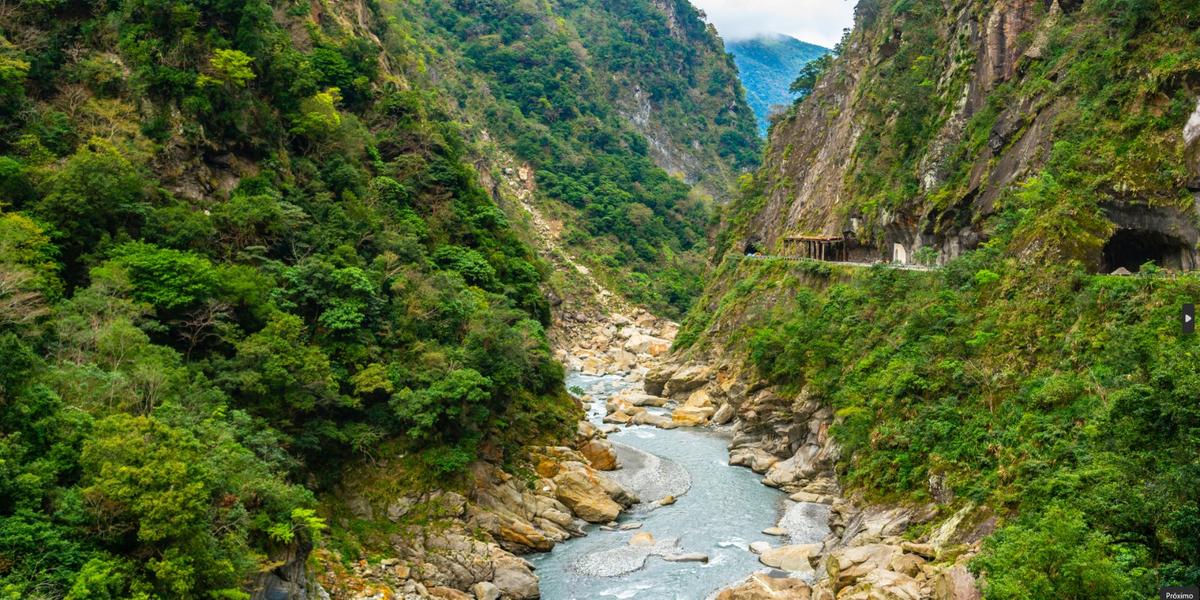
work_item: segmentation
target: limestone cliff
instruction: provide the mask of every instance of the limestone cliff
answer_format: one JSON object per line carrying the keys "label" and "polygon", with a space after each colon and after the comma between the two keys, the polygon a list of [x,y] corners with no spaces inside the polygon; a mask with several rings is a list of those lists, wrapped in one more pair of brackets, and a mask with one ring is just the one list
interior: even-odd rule
{"label": "limestone cliff", "polygon": [[842,43],[840,56],[818,81],[812,94],[778,119],[752,199],[740,208],[740,241],[782,252],[781,239],[793,234],[841,236],[849,231],[864,249],[863,257],[890,259],[910,256],[921,247],[933,247],[942,262],[978,245],[994,233],[990,218],[1004,210],[1006,199],[1028,179],[1049,175],[1100,206],[1113,226],[1114,247],[1103,256],[1088,257],[1094,266],[1108,270],[1144,258],[1172,268],[1194,268],[1196,255],[1197,126],[1192,112],[1200,95],[1200,63],[1196,62],[1195,11],[1175,2],[1144,9],[1116,9],[1103,2],[1024,0],[884,3],[868,0],[858,3],[855,29]]}

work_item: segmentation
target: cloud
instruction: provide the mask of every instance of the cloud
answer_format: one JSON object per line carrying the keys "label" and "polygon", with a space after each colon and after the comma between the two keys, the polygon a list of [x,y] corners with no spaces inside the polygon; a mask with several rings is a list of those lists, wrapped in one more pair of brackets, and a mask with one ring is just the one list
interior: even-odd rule
{"label": "cloud", "polygon": [[742,39],[765,33],[784,33],[810,43],[831,47],[841,39],[843,29],[852,26],[853,20],[854,0],[692,0],[693,4],[704,10],[723,38],[729,40]]}

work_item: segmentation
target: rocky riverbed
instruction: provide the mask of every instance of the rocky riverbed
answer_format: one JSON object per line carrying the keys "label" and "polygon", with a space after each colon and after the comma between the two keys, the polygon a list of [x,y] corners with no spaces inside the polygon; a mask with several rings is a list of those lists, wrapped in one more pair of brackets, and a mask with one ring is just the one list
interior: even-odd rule
{"label": "rocky riverbed", "polygon": [[[349,480],[343,491],[348,516],[390,531],[391,550],[385,558],[349,564],[328,558],[317,588],[304,597],[353,599],[566,600],[586,598],[720,600],[979,600],[976,582],[965,565],[996,522],[986,511],[942,495],[931,480],[932,503],[924,505],[871,504],[859,496],[845,497],[833,470],[840,450],[830,434],[833,412],[803,390],[789,393],[766,384],[739,357],[680,357],[666,354],[678,326],[637,310],[603,317],[569,316],[556,327],[555,353],[573,371],[567,383],[589,412],[570,445],[529,448],[534,473],[518,478],[483,460],[472,467],[471,488],[464,493],[433,492],[419,496],[359,495],[356,490],[380,490],[379,482]],[[387,474],[391,466],[383,461],[363,470]]]}
{"label": "rocky riverbed", "polygon": [[[792,535],[821,540],[828,532],[828,514],[796,512],[791,509],[799,505],[779,491],[762,485],[754,472],[728,464],[728,432],[681,428],[660,429],[633,425],[608,433],[622,467],[608,475],[643,499],[614,523],[588,527],[586,537],[561,544],[548,554],[532,557],[545,600],[579,600],[595,598],[702,599],[757,570],[769,570],[749,548],[753,543],[779,544]],[[609,397],[626,393],[635,384],[620,376],[574,376],[567,382],[585,391],[595,407],[591,415],[597,422],[604,417]],[[762,531],[774,529],[788,513],[796,529],[769,534]],[[811,515],[813,521],[800,523],[799,514]]]}
{"label": "rocky riverbed", "polygon": [[835,417],[831,409],[802,389],[794,393],[769,385],[748,367],[745,358],[714,350],[703,356],[673,357],[643,375],[643,392],[615,398],[606,404],[606,422],[644,423],[663,428],[710,426],[730,431],[729,464],[740,465],[762,475],[762,484],[786,492],[792,502],[770,533],[780,536],[775,542],[756,542],[749,547],[772,572],[759,571],[717,594],[716,600],[979,600],[978,585],[966,564],[979,549],[981,540],[995,528],[995,519],[988,511],[946,495],[935,480],[929,483],[934,501],[927,504],[901,505],[868,502],[859,493],[846,496],[836,480],[835,465],[841,451],[829,431]]}

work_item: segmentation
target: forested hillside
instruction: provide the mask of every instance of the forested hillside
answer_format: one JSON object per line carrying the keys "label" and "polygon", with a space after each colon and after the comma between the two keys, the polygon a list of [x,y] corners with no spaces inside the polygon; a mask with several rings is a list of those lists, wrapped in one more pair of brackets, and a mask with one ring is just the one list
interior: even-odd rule
{"label": "forested hillside", "polygon": [[806,65],[828,54],[828,49],[801,41],[782,33],[729,41],[727,45],[729,52],[733,55],[746,91],[747,101],[756,115],[760,133],[766,136],[774,111],[783,112],[797,99],[797,93],[789,90]]}
{"label": "forested hillside", "polygon": [[[1200,497],[1194,492],[1200,436],[1194,357],[1200,342],[1180,330],[1179,307],[1200,295],[1195,261],[1200,183],[1200,6],[1193,2],[864,2],[838,56],[805,83],[813,91],[775,124],[764,163],[732,212],[724,262],[676,340],[677,350],[701,363],[738,356],[794,407],[763,417],[768,431],[821,422],[811,414],[819,406],[839,450],[832,460],[846,497],[862,506],[919,514],[901,529],[904,540],[930,544],[929,562],[942,568],[970,567],[986,599],[1155,597],[1161,585],[1194,585],[1200,576]],[[838,236],[869,260],[910,260],[914,255],[940,267],[929,272],[800,261],[743,259],[743,251],[789,254],[788,236]],[[896,589],[909,580],[893,565],[885,576],[833,578],[848,589]]]}
{"label": "forested hillside", "polygon": [[668,315],[680,315],[699,293],[713,202],[731,197],[737,175],[757,162],[759,147],[752,114],[745,104],[734,67],[717,39],[686,1],[629,0],[614,3],[425,0],[395,5],[400,26],[425,49],[424,61],[440,87],[446,89],[473,133],[490,138],[535,170],[534,206],[563,226],[562,238],[577,256],[632,299]]}
{"label": "forested hillside", "polygon": [[464,139],[403,32],[372,4],[130,2],[43,2],[12,4],[0,8],[0,407],[0,596],[7,598],[244,598],[247,584],[292,548],[306,548],[322,533],[313,493],[337,478],[340,464],[389,447],[433,479],[456,473],[473,459],[482,440],[506,449],[573,429],[575,408],[562,391],[562,368],[551,359],[543,328],[549,317],[542,266],[476,180]]}
{"label": "forested hillside", "polygon": [[[479,180],[491,180],[507,155],[535,168],[538,205],[568,225],[565,243],[636,300],[668,312],[684,311],[699,291],[713,196],[727,193],[738,171],[756,161],[757,141],[731,63],[688,3],[629,2],[600,10],[578,2],[552,6],[500,1],[354,2],[50,1],[0,5],[0,540],[0,596],[7,598],[245,598],[269,579],[304,588],[304,560],[325,529],[323,499],[341,482],[344,467],[385,459],[413,485],[448,489],[479,456],[516,470],[529,444],[559,441],[573,433],[578,412],[546,341],[548,268]],[[339,543],[354,548],[356,531],[336,531]]]}

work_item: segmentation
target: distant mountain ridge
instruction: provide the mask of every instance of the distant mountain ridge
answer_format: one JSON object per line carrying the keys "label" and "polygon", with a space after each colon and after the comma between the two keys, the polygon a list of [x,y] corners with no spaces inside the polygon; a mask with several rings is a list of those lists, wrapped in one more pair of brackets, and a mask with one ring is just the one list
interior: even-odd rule
{"label": "distant mountain ridge", "polygon": [[768,130],[771,107],[777,105],[790,105],[796,96],[787,90],[805,64],[828,53],[829,49],[782,34],[765,34],[748,39],[727,41],[726,48],[733,55],[746,91],[748,103],[755,113],[761,133],[765,136]]}

